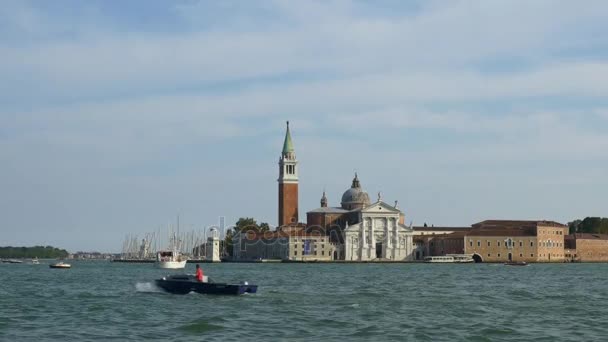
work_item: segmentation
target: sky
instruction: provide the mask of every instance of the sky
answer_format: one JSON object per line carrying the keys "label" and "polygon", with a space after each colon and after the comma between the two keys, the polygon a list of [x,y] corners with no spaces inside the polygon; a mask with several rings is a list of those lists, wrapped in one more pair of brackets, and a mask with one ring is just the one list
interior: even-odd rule
{"label": "sky", "polygon": [[607,216],[608,166],[608,10],[606,1],[431,1],[234,1],[4,0],[0,6],[0,246],[52,245],[70,250],[120,252],[124,237],[165,229],[179,217],[182,230],[197,230],[217,224],[222,216],[229,225],[243,216],[276,225],[278,163],[285,131],[285,121],[289,120],[299,166],[300,216],[317,207],[324,189],[332,206],[339,206],[341,195],[350,185],[355,171],[373,200],[379,191],[387,204],[398,200],[409,225],[464,226],[487,219],[547,219],[564,223],[588,216]]}

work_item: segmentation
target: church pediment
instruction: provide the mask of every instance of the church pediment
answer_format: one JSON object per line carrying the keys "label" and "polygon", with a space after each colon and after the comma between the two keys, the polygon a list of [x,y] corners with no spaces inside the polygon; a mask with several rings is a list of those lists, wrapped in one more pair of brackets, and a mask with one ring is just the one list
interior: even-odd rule
{"label": "church pediment", "polygon": [[375,213],[381,214],[382,213],[397,214],[401,213],[401,211],[393,206],[390,205],[382,201],[378,201],[378,202],[372,204],[362,209],[361,208],[361,212],[366,214]]}

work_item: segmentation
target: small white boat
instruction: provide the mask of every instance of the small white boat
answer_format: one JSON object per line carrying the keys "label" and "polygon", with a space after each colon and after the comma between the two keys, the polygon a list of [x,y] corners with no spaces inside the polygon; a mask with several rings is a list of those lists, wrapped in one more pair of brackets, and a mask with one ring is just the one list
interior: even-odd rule
{"label": "small white boat", "polygon": [[181,257],[178,251],[159,251],[157,254],[157,259],[155,262],[155,266],[162,269],[182,269],[186,267],[187,259]]}
{"label": "small white boat", "polygon": [[428,256],[424,258],[424,262],[431,263],[470,263],[474,262],[472,255],[466,254],[448,254],[444,256]]}
{"label": "small white boat", "polygon": [[40,263],[38,259],[36,258],[35,258],[31,260],[31,264],[39,265]]}
{"label": "small white boat", "polygon": [[50,268],[67,269],[71,268],[71,265],[63,262],[57,262],[59,263],[50,264],[49,266]]}
{"label": "small white boat", "polygon": [[[170,236],[169,241],[169,245],[168,250],[162,250],[157,252],[156,259],[154,265],[159,268],[164,269],[184,269],[187,262],[187,258],[181,255],[180,250],[181,244],[181,240],[177,236],[177,235],[174,231]],[[177,221],[177,228],[179,231],[179,215]]]}

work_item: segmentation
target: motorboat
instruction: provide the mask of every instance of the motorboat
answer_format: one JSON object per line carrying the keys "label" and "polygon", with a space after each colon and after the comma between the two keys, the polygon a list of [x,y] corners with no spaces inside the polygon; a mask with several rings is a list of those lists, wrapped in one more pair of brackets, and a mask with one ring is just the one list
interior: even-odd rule
{"label": "motorboat", "polygon": [[49,267],[52,268],[63,269],[67,269],[71,268],[71,265],[63,262],[58,262],[56,263],[50,264]]}
{"label": "motorboat", "polygon": [[516,262],[508,262],[503,265],[510,266],[528,266],[529,264],[524,261],[520,261]]}
{"label": "motorboat", "polygon": [[38,259],[37,258],[33,258],[31,261],[31,264],[39,265],[40,263]]}
{"label": "motorboat", "polygon": [[20,264],[24,262],[21,260],[14,259],[10,259],[3,262],[15,264]]}
{"label": "motorboat", "polygon": [[174,232],[170,238],[168,250],[162,250],[157,253],[155,264],[156,267],[164,269],[184,269],[187,262],[187,258],[181,255],[180,251],[181,243],[180,238],[179,240]]}
{"label": "motorboat", "polygon": [[184,269],[187,263],[187,259],[182,257],[178,251],[159,251],[157,254],[157,258],[155,262],[155,266],[159,268],[166,269]]}
{"label": "motorboat", "polygon": [[160,279],[155,280],[155,284],[167,292],[175,294],[187,294],[191,292],[202,294],[236,295],[238,295],[257,292],[257,285],[249,285],[246,281],[239,284],[216,283],[205,277],[204,277],[203,282],[199,282],[194,275],[186,274],[181,275],[174,275],[166,276]]}

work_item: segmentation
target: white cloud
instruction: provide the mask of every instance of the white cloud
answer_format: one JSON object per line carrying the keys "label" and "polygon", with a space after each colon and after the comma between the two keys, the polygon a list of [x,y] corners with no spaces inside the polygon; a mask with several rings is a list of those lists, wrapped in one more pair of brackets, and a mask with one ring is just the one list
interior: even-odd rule
{"label": "white cloud", "polygon": [[[235,9],[224,2],[208,13],[208,1],[184,10],[194,19],[189,30],[159,33],[136,30],[117,31],[93,9],[76,22],[61,23],[61,19],[25,6],[8,26],[11,39],[0,43],[0,102],[0,160],[0,181],[6,190],[0,201],[9,214],[5,221],[39,231],[45,225],[73,231],[101,229],[122,239],[123,232],[147,228],[181,207],[199,221],[219,215],[254,215],[271,222],[275,218],[276,162],[285,119],[291,120],[302,173],[302,207],[313,208],[324,186],[336,201],[357,168],[371,194],[380,189],[391,199],[399,199],[411,217],[446,224],[468,224],[480,215],[519,216],[547,215],[559,219],[599,208],[606,184],[604,176],[608,139],[602,130],[608,86],[602,76],[608,74],[608,63],[602,56],[607,7],[604,2],[562,3],[557,7],[553,1],[426,2],[411,12],[384,10],[364,2],[304,2],[280,1],[247,5],[254,8],[231,15]],[[561,192],[597,199],[575,204],[556,201]],[[12,16],[12,9],[0,10],[0,20]],[[561,107],[560,101],[578,104]]]}

